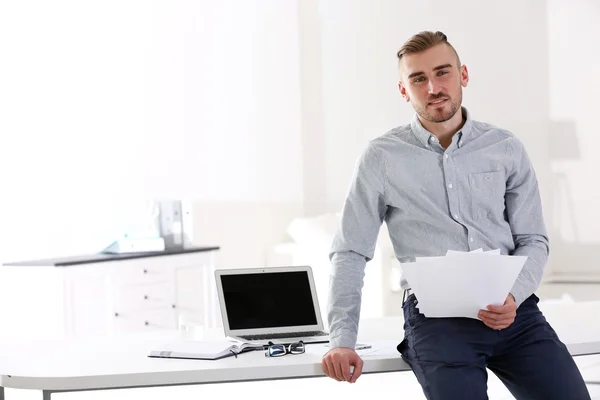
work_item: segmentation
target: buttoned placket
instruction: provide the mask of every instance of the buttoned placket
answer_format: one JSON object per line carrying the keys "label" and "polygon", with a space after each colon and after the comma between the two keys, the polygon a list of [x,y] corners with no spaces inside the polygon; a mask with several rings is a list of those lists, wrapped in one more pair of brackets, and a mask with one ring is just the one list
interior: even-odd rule
{"label": "buttoned placket", "polygon": [[[475,243],[472,234],[472,230],[464,221],[460,209],[459,188],[456,182],[456,171],[454,163],[454,153],[456,149],[460,147],[459,144],[462,144],[462,136],[458,133],[456,133],[457,138],[453,140],[449,147],[443,151],[442,164],[443,172],[446,186],[446,190],[450,214],[453,219],[465,227],[467,231],[468,246],[470,250],[474,250]],[[438,140],[432,136],[430,142],[438,143]]]}

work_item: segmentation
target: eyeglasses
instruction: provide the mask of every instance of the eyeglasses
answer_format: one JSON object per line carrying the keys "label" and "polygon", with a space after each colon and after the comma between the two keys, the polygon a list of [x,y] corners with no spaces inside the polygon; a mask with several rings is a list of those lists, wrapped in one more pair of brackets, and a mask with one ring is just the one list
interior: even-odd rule
{"label": "eyeglasses", "polygon": [[279,357],[284,356],[288,354],[301,354],[305,352],[305,346],[302,340],[298,342],[295,342],[288,345],[280,344],[274,344],[270,341],[266,352],[265,353],[265,357]]}

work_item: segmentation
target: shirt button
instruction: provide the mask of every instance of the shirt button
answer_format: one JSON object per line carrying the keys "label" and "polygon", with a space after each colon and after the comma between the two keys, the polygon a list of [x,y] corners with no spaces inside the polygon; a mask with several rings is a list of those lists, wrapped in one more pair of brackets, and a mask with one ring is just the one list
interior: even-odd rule
{"label": "shirt button", "polygon": [[459,217],[458,214],[454,214],[454,219],[458,220]]}
{"label": "shirt button", "polygon": [[449,155],[448,157],[448,154],[446,154],[444,155],[445,159],[448,159]]}
{"label": "shirt button", "polygon": [[470,242],[473,242],[474,240],[472,236],[470,239]]}
{"label": "shirt button", "polygon": [[453,186],[450,182],[450,184],[448,184],[448,186],[451,190]]}

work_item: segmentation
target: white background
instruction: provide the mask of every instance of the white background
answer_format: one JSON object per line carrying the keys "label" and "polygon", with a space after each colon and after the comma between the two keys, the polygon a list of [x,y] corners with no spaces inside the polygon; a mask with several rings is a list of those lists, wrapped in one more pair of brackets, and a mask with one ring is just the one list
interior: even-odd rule
{"label": "white background", "polygon": [[466,0],[451,3],[434,0],[417,2],[342,0],[105,1],[89,2],[63,0],[4,2],[0,6],[0,128],[1,227],[0,260],[8,261],[97,251],[124,231],[143,230],[147,201],[155,199],[189,199],[195,202],[197,244],[221,245],[220,263],[228,266],[261,265],[270,246],[289,239],[284,231],[292,218],[340,210],[356,157],[369,140],[410,119],[414,110],[398,96],[395,51],[411,35],[423,29],[444,30],[471,72],[471,81],[463,101],[477,119],[510,129],[524,141],[537,170],[554,251],[549,268],[559,272],[598,271],[588,258],[598,251],[600,232],[598,161],[595,150],[600,58],[595,41],[600,7],[594,0],[481,2]]}

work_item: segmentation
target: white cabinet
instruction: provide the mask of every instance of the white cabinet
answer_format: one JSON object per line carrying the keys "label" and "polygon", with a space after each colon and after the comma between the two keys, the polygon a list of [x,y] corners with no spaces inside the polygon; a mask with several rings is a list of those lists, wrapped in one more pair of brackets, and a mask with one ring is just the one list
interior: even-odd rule
{"label": "white cabinet", "polygon": [[191,251],[135,258],[117,257],[105,257],[99,262],[79,261],[62,265],[53,260],[54,264],[41,262],[8,264],[0,268],[0,309],[1,323],[0,336],[19,337],[110,335],[177,328],[180,313],[193,314],[202,318],[206,327],[221,326],[214,282],[214,254],[217,248],[207,248]]}

